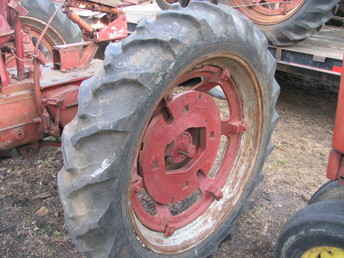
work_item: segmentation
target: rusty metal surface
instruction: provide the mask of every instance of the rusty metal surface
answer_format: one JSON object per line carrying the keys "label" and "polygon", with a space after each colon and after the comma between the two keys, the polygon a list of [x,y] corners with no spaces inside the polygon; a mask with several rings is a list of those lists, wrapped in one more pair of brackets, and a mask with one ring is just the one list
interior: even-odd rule
{"label": "rusty metal surface", "polygon": [[10,148],[37,140],[42,136],[42,132],[39,129],[39,123],[37,123],[38,114],[36,108],[34,98],[33,83],[29,81],[21,83],[17,83],[16,86],[3,88],[3,94],[0,93],[0,143],[0,149],[4,150]]}
{"label": "rusty metal surface", "polygon": [[116,19],[109,24],[103,29],[97,33],[97,37],[96,38],[97,42],[118,40],[126,38],[128,36],[128,32],[126,16],[124,15],[119,15]]}
{"label": "rusty metal surface", "polygon": [[[80,0],[67,0],[64,5],[67,16],[74,22],[86,33],[85,35],[87,39],[97,42],[109,41],[118,40],[122,39],[128,36],[127,21],[125,16],[119,5],[114,4],[113,6],[118,6],[116,7],[112,7],[104,5],[101,3],[97,3],[88,1]],[[106,15],[96,20],[95,24],[92,24],[82,18],[75,12],[73,8],[76,8],[94,11],[102,13]]]}
{"label": "rusty metal surface", "polygon": [[54,121],[58,127],[62,128],[70,122],[74,117],[77,111],[78,102],[77,99],[79,91],[80,84],[80,80],[79,83],[64,85],[61,87],[57,87],[53,89],[49,89],[48,91],[44,92],[44,104],[47,108],[47,109],[54,119]]}
{"label": "rusty metal surface", "polygon": [[70,19],[80,27],[80,28],[88,33],[93,33],[94,31],[94,30],[90,24],[89,24],[85,21],[77,14],[71,11],[67,12],[68,19]]}
{"label": "rusty metal surface", "polygon": [[116,7],[121,5],[121,1],[115,1],[117,0],[111,1],[113,5],[105,5],[99,1],[100,2],[95,1],[75,0],[66,0],[64,6],[68,8],[71,7],[83,9],[105,13],[112,14],[116,14],[121,13],[121,10],[117,8]]}
{"label": "rusty metal surface", "polygon": [[3,87],[7,87],[10,81],[10,78],[8,72],[7,72],[5,64],[1,50],[0,51],[0,78],[1,82],[0,89]]}

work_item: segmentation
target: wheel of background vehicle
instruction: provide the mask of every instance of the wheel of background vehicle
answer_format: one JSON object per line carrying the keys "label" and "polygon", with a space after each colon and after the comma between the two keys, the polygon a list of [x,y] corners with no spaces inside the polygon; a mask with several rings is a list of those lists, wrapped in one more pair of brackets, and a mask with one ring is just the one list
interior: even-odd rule
{"label": "wheel of background vehicle", "polygon": [[344,200],[344,185],[340,183],[336,180],[337,181],[330,181],[321,186],[313,195],[309,201],[309,204],[325,200]]}
{"label": "wheel of background vehicle", "polygon": [[[250,21],[231,8],[215,6],[205,2],[192,2],[187,9],[178,6],[173,10],[161,13],[153,20],[140,22],[135,33],[123,41],[109,45],[106,52],[103,72],[83,83],[80,89],[78,114],[65,129],[62,137],[64,161],[64,168],[59,172],[58,179],[59,194],[64,208],[66,226],[74,242],[81,252],[91,257],[205,257],[213,253],[221,241],[228,235],[244,204],[257,182],[264,161],[271,150],[270,138],[278,118],[275,108],[280,88],[274,79],[275,61],[269,52],[265,37]],[[219,84],[227,98],[223,101],[206,93]]]}
{"label": "wheel of background vehicle", "polygon": [[[274,0],[219,0],[220,3],[226,4],[236,8],[260,27],[265,33],[270,42],[277,46],[284,46],[294,44],[307,38],[319,29],[334,15],[334,11],[339,1],[340,0],[330,0],[326,1],[320,0],[281,0],[281,2]],[[155,0],[161,9],[166,9],[171,8],[172,4],[179,1],[177,0]]]}
{"label": "wheel of background vehicle", "polygon": [[[82,34],[78,26],[68,19],[68,18],[62,11],[58,11],[58,12],[46,34],[43,38],[39,47],[41,51],[45,56],[48,60],[52,60],[52,49],[54,45],[73,43],[82,41]],[[58,5],[50,0],[22,0],[21,2],[23,6],[29,13],[25,16],[21,16],[21,20],[23,24],[24,29],[32,38],[34,43],[36,43],[51,16],[53,15]],[[14,58],[9,58],[8,65],[14,62]]]}
{"label": "wheel of background vehicle", "polygon": [[160,9],[165,10],[171,9],[173,4],[179,3],[178,2],[178,0],[156,0],[156,2]]}
{"label": "wheel of background vehicle", "polygon": [[317,31],[334,15],[334,11],[339,1],[340,0],[330,0],[326,1],[320,0],[297,0],[285,1],[285,3],[279,3],[275,0],[232,0],[230,4],[233,6],[248,5],[252,3],[257,3],[256,6],[239,8],[239,10],[254,22],[260,26],[272,44],[279,46],[292,45],[307,38]]}
{"label": "wheel of background vehicle", "polygon": [[328,201],[321,201],[306,207],[295,214],[288,222],[285,226],[278,240],[276,248],[276,258],[331,258],[344,257],[344,201],[332,200]]}

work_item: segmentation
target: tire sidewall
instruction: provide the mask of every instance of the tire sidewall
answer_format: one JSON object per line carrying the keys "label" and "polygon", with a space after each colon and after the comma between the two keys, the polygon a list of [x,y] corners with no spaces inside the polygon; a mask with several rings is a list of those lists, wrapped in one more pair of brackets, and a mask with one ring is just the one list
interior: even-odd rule
{"label": "tire sidewall", "polygon": [[284,227],[277,242],[275,250],[275,258],[299,258],[307,251],[315,247],[329,246],[343,249],[344,243],[344,200],[327,200],[314,203],[300,210],[293,216],[289,220]]}

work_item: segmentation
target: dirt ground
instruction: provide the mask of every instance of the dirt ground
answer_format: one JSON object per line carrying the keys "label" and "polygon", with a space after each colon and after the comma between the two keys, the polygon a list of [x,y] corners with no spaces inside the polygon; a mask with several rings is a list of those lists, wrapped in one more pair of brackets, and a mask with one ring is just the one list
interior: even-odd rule
{"label": "dirt ground", "polygon": [[[278,104],[278,110],[281,116],[281,120],[273,137],[275,148],[264,168],[265,177],[263,181],[253,194],[249,207],[240,219],[232,238],[224,241],[214,258],[251,257],[272,257],[273,248],[279,232],[289,216],[305,205],[313,192],[326,181],[325,174],[328,153],[330,146],[336,102],[336,96],[316,90],[300,90],[292,87],[292,80],[283,84],[281,97]],[[63,212],[58,197],[56,183],[57,173],[62,165],[61,154],[58,148],[44,147],[37,152],[33,150],[27,150],[24,156],[18,155],[11,159],[0,160],[0,257],[8,258],[31,257],[53,257],[76,258],[81,257],[71,243],[63,228]]]}

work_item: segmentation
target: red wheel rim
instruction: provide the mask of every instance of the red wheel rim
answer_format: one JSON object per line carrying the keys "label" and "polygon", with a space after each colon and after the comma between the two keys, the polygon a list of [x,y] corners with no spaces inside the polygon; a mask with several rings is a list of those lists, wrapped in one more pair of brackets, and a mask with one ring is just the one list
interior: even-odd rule
{"label": "red wheel rim", "polygon": [[[131,206],[140,222],[148,228],[158,232],[163,232],[165,236],[170,236],[176,230],[189,224],[203,214],[212,203],[222,198],[222,189],[236,158],[240,144],[242,134],[246,129],[242,109],[242,103],[234,82],[231,78],[228,70],[224,70],[214,66],[206,66],[185,75],[177,81],[182,82],[192,78],[202,78],[201,82],[186,92],[172,96],[168,95],[163,99],[154,113],[154,117],[146,128],[137,164],[138,168],[133,171],[132,180],[130,188],[130,196]],[[222,120],[214,100],[205,92],[218,85],[221,87],[226,96],[230,113],[229,119]],[[209,174],[216,157],[221,135],[227,137],[230,143],[227,147],[221,164],[215,176]],[[173,206],[187,199],[195,193],[199,195],[189,207],[178,214],[173,214]],[[146,208],[142,195],[143,191],[151,197],[151,210]]]}
{"label": "red wheel rim", "polygon": [[296,13],[297,10],[303,6],[305,0],[233,0],[230,4],[231,6],[240,8],[238,9],[255,22],[255,23],[265,25],[281,23]]}

